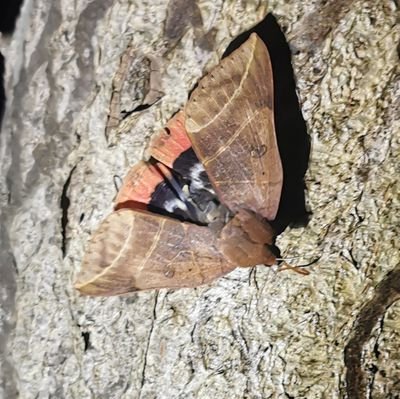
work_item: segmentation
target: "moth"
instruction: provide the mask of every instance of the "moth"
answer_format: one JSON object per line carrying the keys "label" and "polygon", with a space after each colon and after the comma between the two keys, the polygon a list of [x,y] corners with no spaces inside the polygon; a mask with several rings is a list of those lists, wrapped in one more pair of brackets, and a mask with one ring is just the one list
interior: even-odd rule
{"label": "moth", "polygon": [[272,265],[278,262],[274,253],[275,234],[269,222],[275,219],[279,204],[283,179],[282,166],[275,134],[273,105],[274,101],[272,69],[268,51],[262,40],[254,32],[244,44],[224,59],[202,79],[192,93],[184,109],[175,114],[163,129],[151,139],[148,149],[149,161],[141,161],[128,172],[116,197],[115,209],[102,223],[90,239],[75,286],[82,294],[96,296],[118,295],[140,290],[167,288],[194,287],[209,283],[239,267],[250,267],[261,264]]}

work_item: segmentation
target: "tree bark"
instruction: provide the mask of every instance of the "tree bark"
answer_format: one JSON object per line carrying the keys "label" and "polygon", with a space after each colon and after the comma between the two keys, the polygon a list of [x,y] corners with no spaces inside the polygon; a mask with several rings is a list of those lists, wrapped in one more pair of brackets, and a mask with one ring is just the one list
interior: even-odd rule
{"label": "tree bark", "polygon": [[[7,107],[1,133],[0,183],[1,219],[1,325],[0,330],[2,397],[43,398],[394,398],[400,394],[399,348],[400,344],[399,319],[400,313],[399,210],[399,44],[398,5],[393,1],[273,1],[269,2],[160,0],[156,2],[25,0],[15,33],[5,48]],[[307,197],[313,215],[307,228],[287,229],[277,240],[285,258],[298,265],[318,258],[308,277],[259,266],[251,270],[239,269],[210,285],[195,289],[163,290],[105,299],[80,297],[72,285],[89,235],[109,212],[120,180],[132,164],[140,159],[150,136],[185,103],[189,91],[206,70],[216,63],[232,39],[264,18],[268,10],[273,12],[286,33],[292,52],[298,93],[312,143],[310,163],[306,177]]]}

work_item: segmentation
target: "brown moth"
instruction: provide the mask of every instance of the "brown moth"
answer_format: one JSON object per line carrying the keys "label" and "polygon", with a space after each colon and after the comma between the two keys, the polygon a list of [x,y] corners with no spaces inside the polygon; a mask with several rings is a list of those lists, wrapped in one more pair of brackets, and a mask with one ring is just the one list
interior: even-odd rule
{"label": "brown moth", "polygon": [[275,134],[273,111],[273,82],[271,65],[267,48],[254,32],[245,43],[225,59],[200,81],[183,110],[176,114],[162,131],[152,138],[148,151],[150,161],[138,163],[129,171],[117,196],[115,210],[102,223],[90,239],[75,286],[82,294],[108,296],[149,289],[191,287],[209,283],[239,267],[251,267],[259,264],[274,265],[277,259],[271,250],[276,236],[268,221],[275,218],[279,204],[283,179],[281,162]]}

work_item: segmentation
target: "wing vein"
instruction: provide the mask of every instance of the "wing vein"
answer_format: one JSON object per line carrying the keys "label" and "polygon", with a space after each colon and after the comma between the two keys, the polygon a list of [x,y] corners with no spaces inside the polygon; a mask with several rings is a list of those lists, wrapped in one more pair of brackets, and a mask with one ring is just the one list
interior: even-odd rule
{"label": "wing vein", "polygon": [[228,99],[228,100],[214,116],[212,119],[211,119],[197,130],[196,131],[192,130],[191,133],[195,133],[207,127],[213,123],[224,111],[240,93],[246,79],[249,73],[250,67],[252,64],[254,57],[255,51],[255,47],[253,47],[253,51],[251,52],[251,56],[249,60],[246,65],[246,67],[239,85]]}
{"label": "wing vein", "polygon": [[247,118],[236,131],[231,137],[215,154],[210,157],[204,159],[203,161],[203,165],[205,166],[210,162],[214,161],[217,157],[230,147],[230,146],[236,139],[241,133],[248,124],[259,114],[260,110],[257,110],[254,112],[249,116]]}
{"label": "wing vein", "polygon": [[143,270],[145,266],[153,252],[157,245],[161,235],[164,225],[166,221],[167,220],[163,219],[155,236],[154,237],[153,242],[150,248],[147,252],[143,260],[140,264],[138,268],[139,273]]}
{"label": "wing vein", "polygon": [[130,240],[135,222],[134,224],[135,220],[133,217],[132,223],[129,230],[128,235],[121,249],[110,265],[104,269],[101,273],[96,275],[91,279],[79,285],[78,288],[80,288],[86,285],[88,285],[94,282],[99,279],[104,275],[107,274],[108,271],[115,266],[116,262],[120,259],[128,244]]}

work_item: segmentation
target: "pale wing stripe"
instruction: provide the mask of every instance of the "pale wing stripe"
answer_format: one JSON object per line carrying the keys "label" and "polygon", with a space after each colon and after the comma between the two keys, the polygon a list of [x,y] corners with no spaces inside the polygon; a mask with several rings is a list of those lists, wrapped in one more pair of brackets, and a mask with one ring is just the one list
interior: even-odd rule
{"label": "pale wing stripe", "polygon": [[239,95],[243,85],[248,75],[250,67],[252,63],[254,57],[255,49],[256,42],[254,42],[253,50],[252,50],[250,59],[249,60],[246,66],[246,68],[242,78],[238,87],[237,87],[232,95],[217,114],[205,124],[198,129],[196,130],[191,130],[190,133],[196,133],[203,129],[207,128],[210,125],[219,117],[235,98]]}
{"label": "pale wing stripe", "polygon": [[153,240],[153,242],[149,250],[148,250],[144,259],[140,264],[138,268],[138,272],[141,272],[144,268],[147,262],[148,261],[157,245],[161,235],[164,225],[166,221],[167,220],[163,219],[157,232]]}
{"label": "pale wing stripe", "polygon": [[260,111],[256,109],[256,111],[252,113],[251,117],[248,117],[236,131],[234,135],[225,143],[225,145],[220,148],[219,149],[213,156],[207,158],[202,161],[203,165],[205,166],[210,162],[214,160],[227,149],[228,149],[233,142],[241,133],[246,126],[258,115]]}
{"label": "pale wing stripe", "polygon": [[115,266],[116,262],[120,259],[128,244],[130,240],[135,222],[135,221],[134,217],[131,226],[129,230],[128,236],[124,243],[124,244],[118,254],[110,265],[106,268],[105,268],[103,272],[94,276],[91,280],[81,283],[83,284],[77,285],[77,288],[80,288],[86,285],[88,285],[92,283],[100,278],[108,272],[111,268]]}

